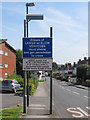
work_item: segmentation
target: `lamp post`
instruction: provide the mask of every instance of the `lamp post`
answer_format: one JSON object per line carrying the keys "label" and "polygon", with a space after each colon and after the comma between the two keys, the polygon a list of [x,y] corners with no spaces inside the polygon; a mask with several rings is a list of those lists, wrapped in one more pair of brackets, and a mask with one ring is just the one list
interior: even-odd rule
{"label": "lamp post", "polygon": [[[28,22],[31,20],[43,20],[43,15],[38,14],[34,15],[36,14],[28,14],[28,7],[32,7],[36,5],[33,3],[26,3],[26,14],[27,28],[27,38],[28,36]],[[29,74],[28,76],[29,73],[27,71],[27,106],[29,106],[29,78],[28,80]],[[35,84],[35,81],[34,82]]]}
{"label": "lamp post", "polygon": [[[23,113],[26,113],[27,109],[26,108],[27,104],[26,99],[27,99],[26,92],[26,71],[24,71],[24,87],[23,94],[24,92],[23,99]],[[24,20],[24,37],[26,37],[26,20]]]}
{"label": "lamp post", "polygon": [[[27,70],[27,108],[29,105],[29,72]],[[33,3],[26,3],[26,16],[28,13],[28,7],[32,7],[36,5]],[[27,24],[26,22],[27,26],[27,35],[26,35],[28,38],[28,18],[27,20]]]}
{"label": "lamp post", "polygon": [[[33,3],[26,3],[26,16],[28,13],[28,7],[32,7],[36,5]],[[27,20],[27,38],[28,36],[28,18]]]}

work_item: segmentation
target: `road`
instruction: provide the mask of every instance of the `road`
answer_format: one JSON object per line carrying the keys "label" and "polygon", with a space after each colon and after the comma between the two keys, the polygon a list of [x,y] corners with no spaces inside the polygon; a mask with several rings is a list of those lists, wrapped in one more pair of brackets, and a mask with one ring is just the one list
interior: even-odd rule
{"label": "road", "polygon": [[[54,79],[53,80],[53,106],[54,104],[57,109],[57,111],[59,115],[59,117],[64,118],[73,118],[71,117],[80,118],[87,118],[88,116],[88,109],[90,110],[88,107],[88,90],[86,90],[74,87],[75,86],[70,86]],[[50,78],[48,77],[46,82],[49,89],[50,82]]]}
{"label": "road", "polygon": [[0,102],[2,99],[2,109],[15,106],[22,103],[23,102],[23,98],[21,94],[21,91],[20,91],[15,94],[10,92],[4,93],[1,94],[0,92],[0,100],[1,98]]}

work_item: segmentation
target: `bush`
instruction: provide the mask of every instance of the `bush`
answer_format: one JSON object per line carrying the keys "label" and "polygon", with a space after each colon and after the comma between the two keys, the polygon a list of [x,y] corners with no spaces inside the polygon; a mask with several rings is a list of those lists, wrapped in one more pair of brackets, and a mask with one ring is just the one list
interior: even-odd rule
{"label": "bush", "polygon": [[53,72],[53,78],[55,78],[57,74],[58,73]]}
{"label": "bush", "polygon": [[35,78],[35,82],[34,89],[36,90],[38,86],[38,81],[36,76]]}
{"label": "bush", "polygon": [[86,82],[90,82],[89,78],[87,81],[86,79]]}
{"label": "bush", "polygon": [[16,78],[16,79],[21,86],[22,88],[24,85],[24,79],[20,76]]}
{"label": "bush", "polygon": [[31,97],[34,93],[34,88],[33,84],[30,84],[29,89],[29,95],[31,95]]}
{"label": "bush", "polygon": [[40,80],[37,82],[45,82],[45,80]]}
{"label": "bush", "polygon": [[60,80],[62,78],[60,76],[56,76],[56,79]]}
{"label": "bush", "polygon": [[90,80],[88,80],[90,79],[86,80],[87,87],[90,87]]}

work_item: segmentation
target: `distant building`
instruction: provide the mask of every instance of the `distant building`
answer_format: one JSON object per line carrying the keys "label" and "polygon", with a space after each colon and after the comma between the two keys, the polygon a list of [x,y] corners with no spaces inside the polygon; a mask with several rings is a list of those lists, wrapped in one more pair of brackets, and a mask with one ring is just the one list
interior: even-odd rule
{"label": "distant building", "polygon": [[13,75],[14,70],[16,67],[16,50],[6,42],[8,40],[6,39],[0,39],[0,80],[1,80],[5,79],[9,74],[9,77],[12,73]]}
{"label": "distant building", "polygon": [[64,65],[60,65],[62,66],[58,67],[58,71],[56,71],[60,74],[63,74],[65,76],[69,75],[68,76],[76,75],[77,73],[77,66],[83,64],[89,64],[90,66],[90,56],[89,58],[85,57],[84,58],[83,60],[79,59],[76,64],[75,61],[72,66],[71,63],[67,63]]}

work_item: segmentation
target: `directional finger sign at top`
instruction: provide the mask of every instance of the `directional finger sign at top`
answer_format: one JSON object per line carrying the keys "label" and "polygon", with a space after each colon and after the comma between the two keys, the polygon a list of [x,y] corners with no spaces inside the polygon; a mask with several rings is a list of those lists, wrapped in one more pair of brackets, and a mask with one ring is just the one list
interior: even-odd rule
{"label": "directional finger sign at top", "polygon": [[52,38],[48,37],[50,38],[23,38],[23,58],[52,58]]}

